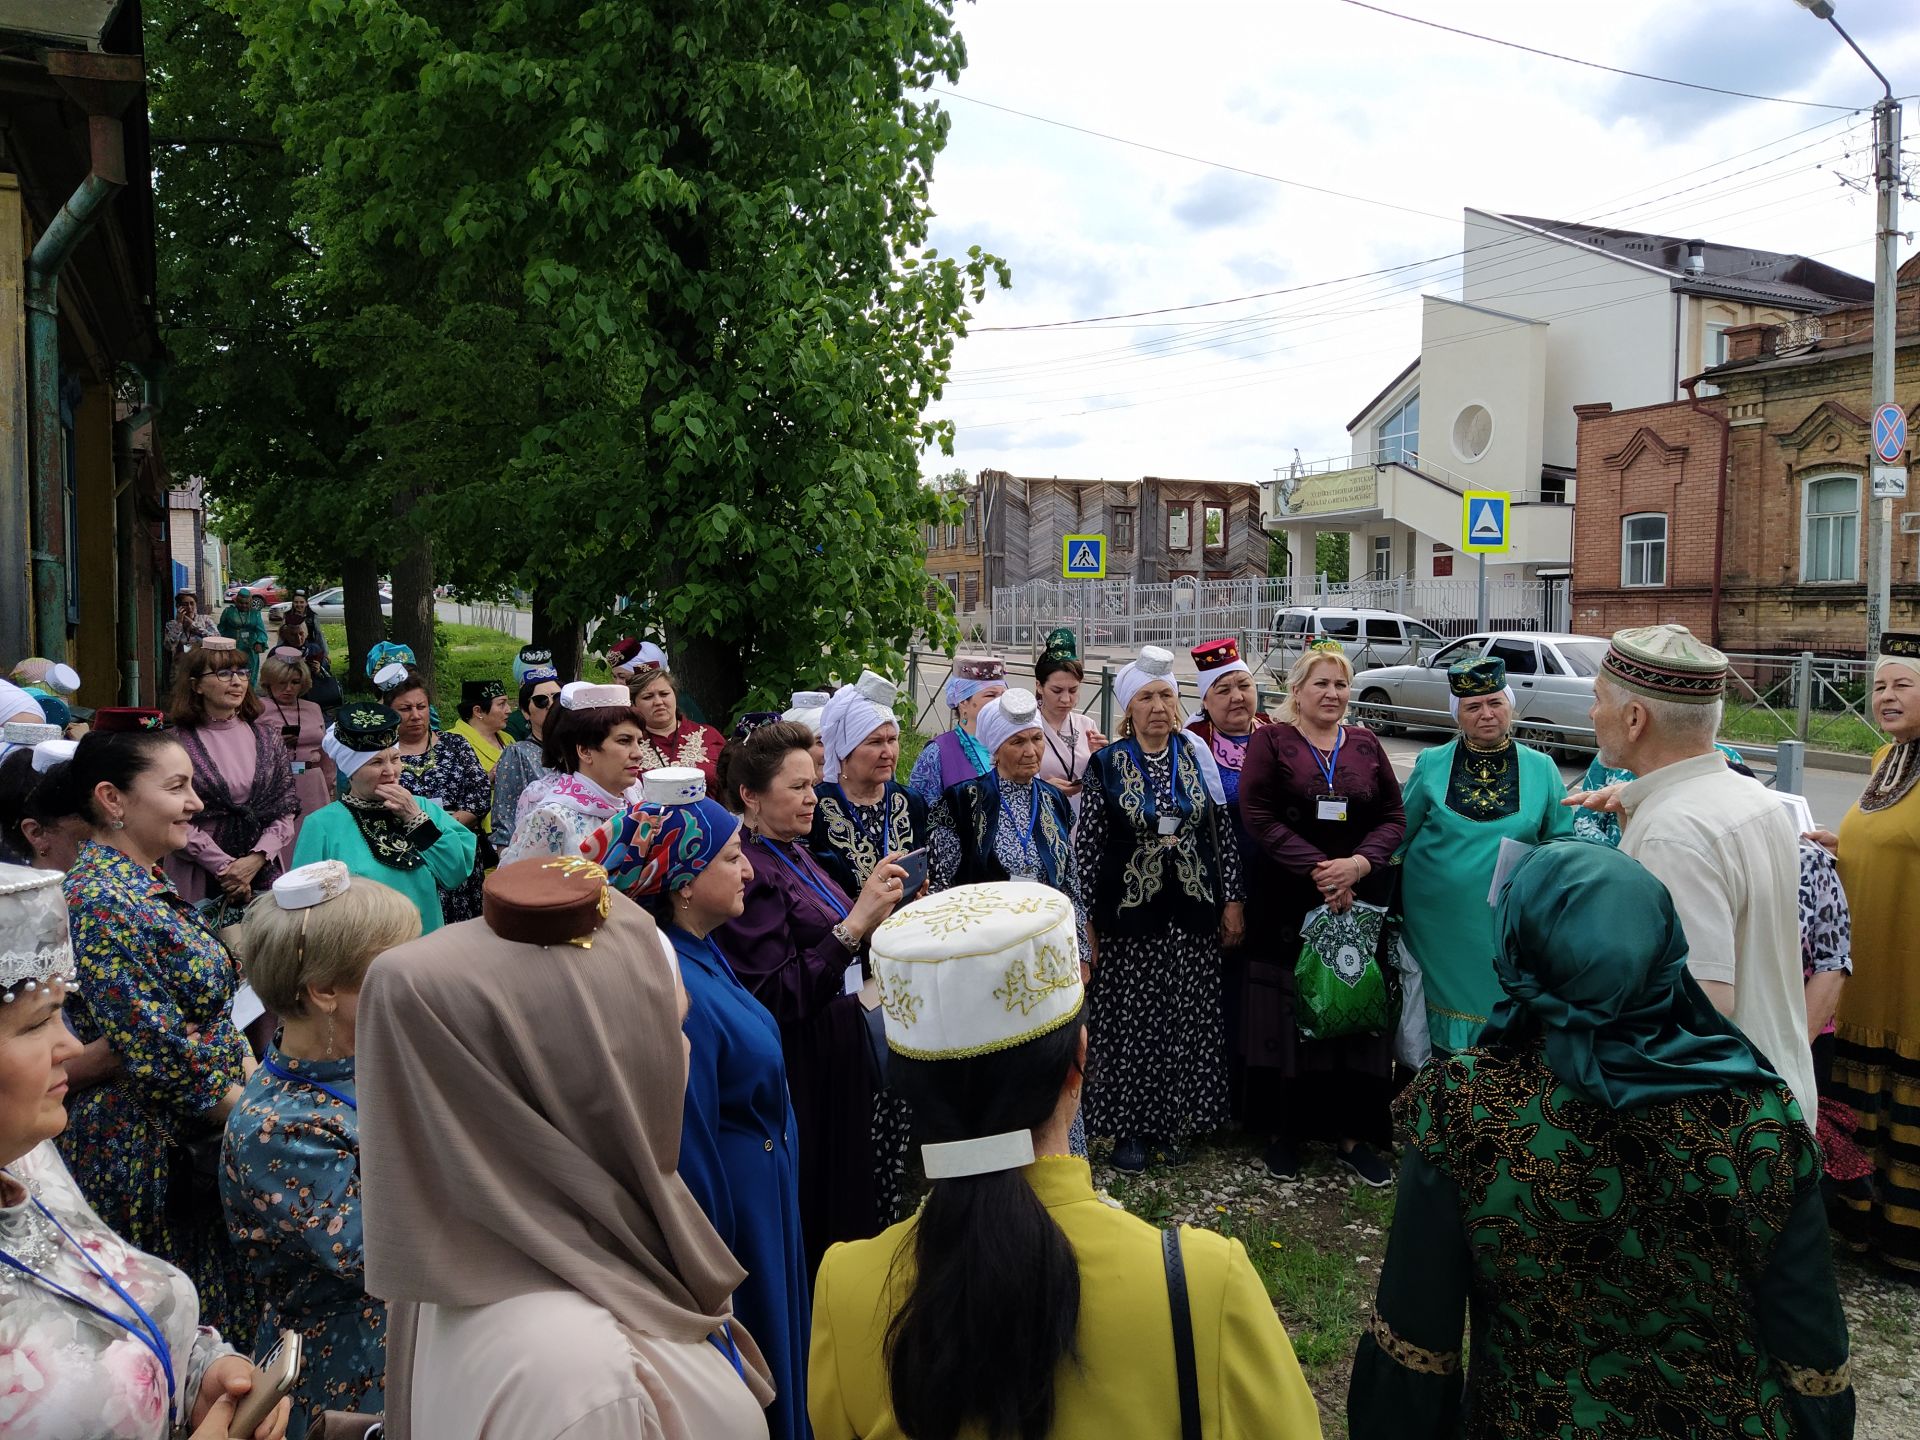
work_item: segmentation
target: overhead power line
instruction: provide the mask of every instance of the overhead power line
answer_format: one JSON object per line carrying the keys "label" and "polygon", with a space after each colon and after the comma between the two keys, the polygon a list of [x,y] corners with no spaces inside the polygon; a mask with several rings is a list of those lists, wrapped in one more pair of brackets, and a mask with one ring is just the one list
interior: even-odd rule
{"label": "overhead power line", "polygon": [[1860,107],[1745,92],[1612,66],[1487,35],[1424,18],[1390,10],[1363,0],[1340,0],[1345,4],[1410,23],[1547,58],[1621,76],[1749,100],[1839,111],[1850,111]]}

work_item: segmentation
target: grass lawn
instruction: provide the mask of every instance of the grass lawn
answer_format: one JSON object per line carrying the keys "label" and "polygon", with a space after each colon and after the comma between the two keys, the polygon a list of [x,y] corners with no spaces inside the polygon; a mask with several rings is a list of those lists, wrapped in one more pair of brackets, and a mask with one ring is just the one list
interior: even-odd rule
{"label": "grass lawn", "polygon": [[[1888,742],[1879,731],[1850,711],[1816,711],[1810,715],[1808,744],[1811,748],[1869,755]],[[1796,739],[1794,715],[1784,712],[1777,714],[1758,707],[1736,707],[1729,705],[1719,734],[1722,739],[1735,743],[1772,744],[1784,739]]]}
{"label": "grass lawn", "polygon": [[[442,728],[450,728],[458,719],[457,704],[463,680],[497,679],[513,693],[512,664],[523,642],[505,633],[481,627],[442,623],[436,627],[440,648],[435,674],[434,699]],[[339,664],[348,651],[344,625],[326,623],[322,628],[330,652]],[[584,680],[606,682],[611,675],[602,661],[588,658]]]}

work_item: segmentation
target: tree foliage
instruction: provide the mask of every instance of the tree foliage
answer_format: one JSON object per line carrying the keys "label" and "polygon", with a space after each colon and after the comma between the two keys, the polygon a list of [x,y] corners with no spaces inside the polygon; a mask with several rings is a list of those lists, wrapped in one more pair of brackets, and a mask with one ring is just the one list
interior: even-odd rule
{"label": "tree foliage", "polygon": [[897,655],[917,630],[951,644],[950,614],[928,610],[919,538],[945,502],[918,478],[921,451],[952,436],[922,415],[943,384],[970,306],[1006,268],[976,248],[955,259],[927,249],[928,184],[949,120],[922,92],[965,64],[949,0],[794,5],[784,0],[504,0],[228,0],[245,33],[253,94],[302,176],[294,191],[300,232],[312,245],[313,351],[348,376],[341,396],[362,462],[387,493],[406,497],[408,528],[433,535],[454,574],[527,585],[576,620],[606,614],[623,595],[675,651],[675,667],[710,714]]}

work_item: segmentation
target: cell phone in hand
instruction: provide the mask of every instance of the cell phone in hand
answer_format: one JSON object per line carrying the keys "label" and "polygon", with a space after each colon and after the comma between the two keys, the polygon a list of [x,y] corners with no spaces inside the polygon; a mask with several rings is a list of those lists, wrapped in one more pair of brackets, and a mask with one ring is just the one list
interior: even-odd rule
{"label": "cell phone in hand", "polygon": [[910,899],[917,895],[926,883],[928,871],[929,851],[923,847],[902,855],[897,862],[906,873],[903,882],[902,899]]}
{"label": "cell phone in hand", "polygon": [[253,1388],[237,1402],[229,1433],[231,1440],[248,1440],[283,1398],[290,1394],[298,1382],[302,1366],[302,1341],[298,1332],[283,1331],[272,1351],[253,1368]]}

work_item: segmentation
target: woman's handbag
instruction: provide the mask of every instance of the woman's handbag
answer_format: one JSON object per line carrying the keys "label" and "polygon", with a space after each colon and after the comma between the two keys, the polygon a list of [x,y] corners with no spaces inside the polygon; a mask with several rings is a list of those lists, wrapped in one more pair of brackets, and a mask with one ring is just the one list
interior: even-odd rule
{"label": "woman's handbag", "polygon": [[1322,1040],[1383,1033],[1395,1028],[1400,1002],[1398,974],[1391,962],[1382,963],[1382,955],[1391,955],[1398,928],[1384,907],[1357,901],[1345,912],[1336,914],[1323,905],[1308,913],[1301,930],[1303,942],[1294,970],[1296,1022],[1303,1039]]}

